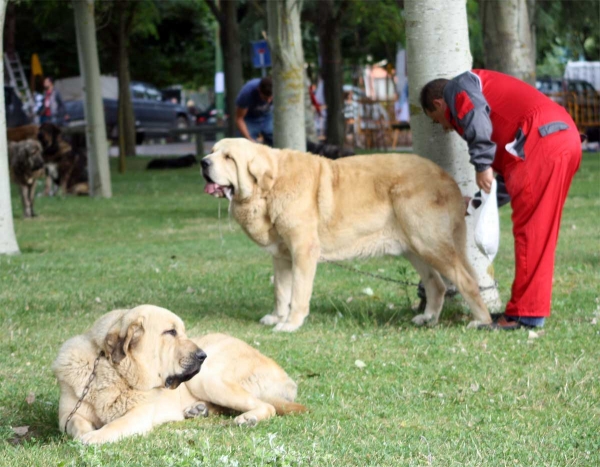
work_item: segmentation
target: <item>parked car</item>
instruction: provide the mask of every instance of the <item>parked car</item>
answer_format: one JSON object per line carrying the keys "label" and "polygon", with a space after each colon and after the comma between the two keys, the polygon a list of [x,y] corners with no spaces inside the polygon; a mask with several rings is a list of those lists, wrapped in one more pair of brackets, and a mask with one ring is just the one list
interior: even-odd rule
{"label": "parked car", "polygon": [[25,125],[32,123],[30,118],[24,110],[22,101],[12,86],[4,86],[5,110],[7,128],[12,128]]}
{"label": "parked car", "polygon": [[[132,81],[130,86],[136,129],[136,138],[139,145],[147,137],[168,137],[171,129],[188,127],[193,123],[186,107],[168,100],[163,100],[163,94],[154,86],[145,82]],[[70,82],[66,80],[59,80],[56,85],[63,96],[66,113],[69,117],[68,126],[77,126],[85,124],[85,120],[81,90],[81,83],[80,78],[69,78]],[[111,77],[102,77],[101,84],[107,133],[109,138],[114,139],[118,138],[118,87],[117,78]],[[179,140],[189,140],[189,135],[180,135]]]}

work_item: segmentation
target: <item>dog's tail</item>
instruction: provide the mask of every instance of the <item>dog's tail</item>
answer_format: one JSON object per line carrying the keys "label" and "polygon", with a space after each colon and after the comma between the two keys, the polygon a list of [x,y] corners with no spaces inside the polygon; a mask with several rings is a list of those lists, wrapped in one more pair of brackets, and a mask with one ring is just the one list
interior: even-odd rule
{"label": "dog's tail", "polygon": [[308,408],[301,404],[295,402],[282,399],[271,399],[266,401],[275,407],[277,415],[284,415],[294,413],[304,413],[308,411]]}

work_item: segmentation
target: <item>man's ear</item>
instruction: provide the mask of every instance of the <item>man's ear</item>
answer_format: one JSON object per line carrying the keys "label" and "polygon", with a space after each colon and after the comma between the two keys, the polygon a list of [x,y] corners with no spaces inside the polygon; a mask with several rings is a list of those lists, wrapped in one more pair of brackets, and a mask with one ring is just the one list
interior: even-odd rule
{"label": "man's ear", "polygon": [[433,99],[433,101],[432,102],[436,110],[443,109],[445,109],[446,104],[443,98],[439,98],[437,99]]}
{"label": "man's ear", "polygon": [[120,335],[120,329],[115,326],[107,335],[105,339],[105,352],[113,363],[118,364],[124,359],[131,350],[139,341],[143,335],[144,331],[143,324],[143,319],[140,317],[128,326],[127,331],[125,335]]}

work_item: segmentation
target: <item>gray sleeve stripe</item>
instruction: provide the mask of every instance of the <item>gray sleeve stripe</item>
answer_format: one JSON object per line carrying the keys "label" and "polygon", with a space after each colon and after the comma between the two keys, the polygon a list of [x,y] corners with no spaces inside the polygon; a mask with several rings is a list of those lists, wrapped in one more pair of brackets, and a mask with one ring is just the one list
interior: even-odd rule
{"label": "gray sleeve stripe", "polygon": [[569,129],[569,126],[565,123],[561,121],[556,121],[544,125],[539,127],[538,130],[541,136],[544,137],[557,132]]}

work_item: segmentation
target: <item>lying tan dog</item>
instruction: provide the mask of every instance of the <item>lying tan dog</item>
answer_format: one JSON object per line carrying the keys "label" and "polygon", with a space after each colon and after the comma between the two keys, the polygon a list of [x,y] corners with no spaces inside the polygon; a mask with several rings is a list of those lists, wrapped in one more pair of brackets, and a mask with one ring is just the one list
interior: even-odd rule
{"label": "lying tan dog", "polygon": [[471,308],[474,318],[470,326],[491,322],[491,318],[479,294],[478,284],[466,257],[466,229],[463,198],[455,181],[433,162],[415,155],[386,154],[348,157],[333,161],[306,153],[274,149],[239,138],[220,140],[202,161],[202,173],[207,182],[205,191],[211,195],[230,199],[233,215],[248,236],[273,256],[275,284],[275,310],[261,319],[262,324],[274,325],[277,331],[294,331],[300,327],[309,313],[309,304],[318,262],[382,255],[405,255],[418,272],[424,284],[427,300],[425,311],[412,319],[415,324],[436,324],[444,302],[445,286],[440,274],[451,280],[457,287]]}
{"label": "lying tan dog", "polygon": [[225,408],[242,413],[234,420],[239,425],[253,425],[274,415],[306,411],[305,407],[294,402],[297,386],[277,363],[238,339],[222,334],[212,334],[196,339],[187,338],[182,320],[170,311],[151,305],[144,305],[128,310],[115,310],[99,318],[87,333],[72,338],[63,345],[52,367],[60,386],[59,419],[60,430],[85,443],[102,443],[115,441],[127,436],[146,433],[159,424],[219,411]]}

